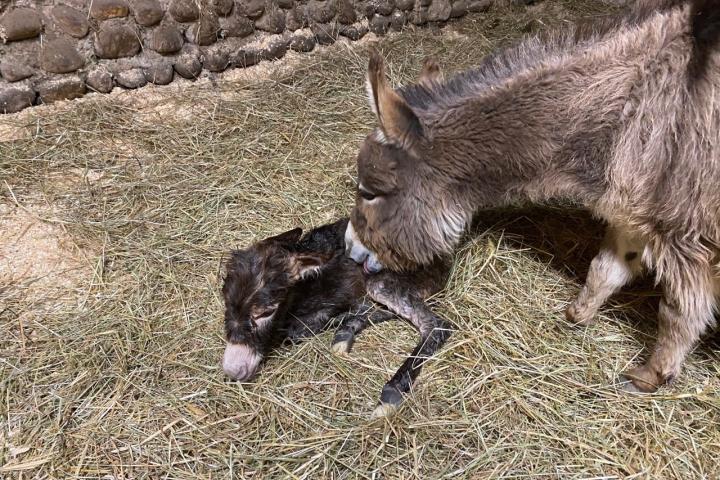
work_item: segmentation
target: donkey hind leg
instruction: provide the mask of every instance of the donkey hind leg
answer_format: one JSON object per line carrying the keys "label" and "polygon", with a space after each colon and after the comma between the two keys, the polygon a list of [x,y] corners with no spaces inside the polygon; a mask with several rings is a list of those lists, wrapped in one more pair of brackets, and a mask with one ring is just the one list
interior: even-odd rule
{"label": "donkey hind leg", "polygon": [[692,262],[676,262],[675,275],[664,283],[664,296],[660,303],[658,317],[659,322],[658,337],[651,356],[645,364],[625,372],[621,378],[625,391],[652,393],[665,383],[670,382],[679,374],[684,359],[710,324],[714,323],[714,315],[716,298],[711,269],[708,265],[698,266]]}
{"label": "donkey hind leg", "polygon": [[370,300],[364,300],[355,310],[357,311],[344,314],[341,318],[340,323],[335,333],[331,346],[332,351],[338,354],[346,354],[350,352],[354,343],[356,336],[368,327],[394,318],[396,317],[393,313],[383,310],[378,309],[376,305]]}
{"label": "donkey hind leg", "polygon": [[595,256],[591,263],[585,284],[578,296],[568,307],[566,311],[566,318],[570,321],[582,325],[589,325],[594,323],[598,310],[606,301],[610,297],[642,272],[641,258],[645,245],[639,238],[627,234],[616,228],[608,227],[600,252]]}
{"label": "donkey hind leg", "polygon": [[415,326],[420,334],[420,340],[413,351],[383,388],[381,394],[379,404],[373,412],[371,418],[389,417],[394,413],[402,402],[405,394],[409,393],[425,362],[438,351],[450,336],[451,332],[449,323],[432,312],[423,299],[389,282],[379,281],[368,285],[368,292],[374,300],[386,306],[395,313]]}

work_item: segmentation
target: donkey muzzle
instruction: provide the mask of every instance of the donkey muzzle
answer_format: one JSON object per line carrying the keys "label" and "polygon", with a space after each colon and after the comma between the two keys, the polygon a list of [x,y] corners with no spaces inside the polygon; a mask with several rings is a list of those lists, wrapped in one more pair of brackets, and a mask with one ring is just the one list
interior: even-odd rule
{"label": "donkey muzzle", "polygon": [[364,246],[357,236],[351,222],[349,222],[345,234],[345,251],[346,255],[358,264],[362,264],[365,272],[369,274],[376,273],[383,269],[383,265],[378,259],[376,255]]}

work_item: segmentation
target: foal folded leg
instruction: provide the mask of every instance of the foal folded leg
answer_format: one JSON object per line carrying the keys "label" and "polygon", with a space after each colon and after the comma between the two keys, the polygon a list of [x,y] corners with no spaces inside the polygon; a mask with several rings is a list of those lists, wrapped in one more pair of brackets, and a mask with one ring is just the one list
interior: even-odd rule
{"label": "foal folded leg", "polygon": [[379,281],[368,284],[368,294],[376,301],[386,306],[395,313],[415,326],[420,334],[420,341],[410,355],[387,383],[383,387],[378,405],[372,414],[372,418],[384,417],[392,414],[402,402],[405,394],[409,393],[425,362],[437,352],[451,335],[451,331],[449,323],[432,312],[423,299],[392,282]]}
{"label": "foal folded leg", "polygon": [[663,259],[663,264],[659,266],[658,271],[663,273],[661,280],[663,284],[664,296],[660,303],[658,337],[651,356],[645,364],[627,371],[624,375],[626,382],[624,386],[626,390],[650,393],[655,391],[663,384],[671,381],[679,374],[683,362],[687,355],[707,328],[714,322],[714,313],[716,305],[712,268],[708,262],[699,261],[694,257],[679,257]]}
{"label": "foal folded leg", "polygon": [[608,298],[627,284],[642,271],[641,255],[644,249],[644,244],[639,238],[627,234],[619,229],[609,226],[599,253],[593,258],[588,273],[586,282],[576,300],[569,305],[566,311],[566,316],[568,320],[581,325],[588,325],[594,322],[599,308],[606,302]]}
{"label": "foal folded leg", "polygon": [[374,325],[397,317],[393,313],[379,309],[373,302],[368,299],[364,299],[361,303],[350,312],[345,314],[341,317],[339,325],[332,341],[331,348],[334,352],[340,354],[349,353],[354,343],[356,336],[369,326]]}

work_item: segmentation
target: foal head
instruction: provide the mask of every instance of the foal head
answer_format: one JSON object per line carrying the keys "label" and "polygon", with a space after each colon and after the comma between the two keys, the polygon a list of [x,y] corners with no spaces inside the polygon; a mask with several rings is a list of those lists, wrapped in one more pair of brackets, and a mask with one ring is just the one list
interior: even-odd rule
{"label": "foal head", "polygon": [[[346,234],[347,253],[358,263],[364,263],[366,271],[375,272],[386,266],[394,270],[411,269],[431,262],[435,257],[450,253],[463,231],[466,223],[465,215],[448,192],[453,182],[453,174],[430,162],[439,155],[427,127],[404,98],[390,86],[385,75],[382,57],[374,51],[370,59],[367,82],[370,104],[379,121],[379,127],[367,136],[360,148],[357,159],[358,173],[358,186],[356,202]],[[433,88],[439,84],[440,71],[433,59],[427,59],[421,73],[418,91],[430,96]]]}
{"label": "foal head", "polygon": [[265,356],[287,336],[288,320],[286,313],[292,296],[292,287],[299,281],[316,273],[327,260],[326,255],[321,253],[295,252],[292,247],[298,242],[302,233],[300,227],[280,235],[263,240],[243,250],[234,251],[227,265],[227,273],[223,287],[225,303],[225,326],[227,342],[223,362],[223,369],[228,376],[241,381],[248,380],[256,374]]}

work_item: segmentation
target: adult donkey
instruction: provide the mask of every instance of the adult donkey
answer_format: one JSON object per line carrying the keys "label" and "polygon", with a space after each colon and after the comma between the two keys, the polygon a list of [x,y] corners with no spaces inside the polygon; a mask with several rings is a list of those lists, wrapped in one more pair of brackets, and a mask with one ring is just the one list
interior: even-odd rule
{"label": "adult donkey", "polygon": [[480,208],[565,198],[580,203],[610,225],[600,253],[592,260],[585,287],[567,310],[567,318],[581,324],[590,323],[605,300],[644,269],[652,270],[664,293],[659,310],[659,335],[648,362],[625,373],[627,389],[651,393],[678,374],[685,356],[713,320],[720,287],[720,52],[715,48],[720,34],[720,8],[717,1],[677,1],[641,2],[628,15],[541,38],[536,36],[486,58],[479,67],[443,82],[434,63],[427,62],[418,84],[394,90],[388,85],[381,56],[371,55],[368,74],[369,100],[380,124],[363,142],[357,159],[359,180],[356,203],[346,235],[347,252],[357,262],[364,262],[367,270],[408,270],[452,251],[473,214]]}

